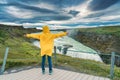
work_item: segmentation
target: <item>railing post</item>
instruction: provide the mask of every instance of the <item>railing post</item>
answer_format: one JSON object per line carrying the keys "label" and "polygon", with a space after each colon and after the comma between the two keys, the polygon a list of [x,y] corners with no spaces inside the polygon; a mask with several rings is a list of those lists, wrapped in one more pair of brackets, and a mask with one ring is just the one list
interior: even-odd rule
{"label": "railing post", "polygon": [[54,61],[55,65],[57,65],[57,61],[56,52],[56,46],[54,46]]}
{"label": "railing post", "polygon": [[112,52],[111,57],[111,63],[110,74],[110,78],[113,80],[114,74],[114,69],[115,57],[115,52]]}
{"label": "railing post", "polygon": [[3,63],[1,69],[0,74],[4,74],[2,73],[4,72],[7,59],[9,48],[7,46],[5,53]]}

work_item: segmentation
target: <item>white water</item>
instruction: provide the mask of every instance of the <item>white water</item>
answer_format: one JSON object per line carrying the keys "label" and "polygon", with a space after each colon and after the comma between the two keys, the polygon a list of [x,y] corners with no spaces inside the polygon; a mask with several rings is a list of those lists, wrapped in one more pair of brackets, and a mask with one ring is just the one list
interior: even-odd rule
{"label": "white water", "polygon": [[[56,47],[61,46],[62,48],[62,50],[60,51],[57,49],[56,51],[58,52],[56,53],[63,54],[63,50],[64,46],[62,45],[68,44],[66,45],[71,45],[74,47],[68,48],[67,54],[66,55],[73,57],[81,58],[86,59],[94,60],[97,61],[102,62],[102,60],[95,50],[92,49],[88,47],[73,39],[67,36],[63,37],[62,37],[54,40],[54,44]],[[39,41],[34,41],[33,44],[38,47],[40,48]]]}
{"label": "white water", "polygon": [[[66,55],[73,57],[81,58],[86,59],[94,60],[97,61],[102,62],[102,60],[95,50],[94,50],[90,48],[75,40],[70,37],[66,36],[60,38],[58,38],[54,40],[54,44],[56,47],[61,46],[62,48],[61,52],[57,47],[57,51],[56,49],[57,53],[62,54],[63,54],[63,48],[66,47],[62,45],[72,45],[73,47],[68,48],[67,54]],[[40,48],[39,41],[38,42],[37,40],[33,42],[34,45]],[[53,31],[53,33],[56,33],[58,31]]]}

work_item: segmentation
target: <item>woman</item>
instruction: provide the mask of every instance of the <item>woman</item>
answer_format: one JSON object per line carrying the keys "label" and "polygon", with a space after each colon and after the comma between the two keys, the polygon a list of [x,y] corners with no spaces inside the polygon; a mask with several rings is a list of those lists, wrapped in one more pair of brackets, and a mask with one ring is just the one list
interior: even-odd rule
{"label": "woman", "polygon": [[41,52],[40,53],[42,57],[42,73],[45,74],[45,65],[46,55],[48,59],[49,69],[49,74],[51,75],[53,70],[52,69],[52,62],[51,58],[54,45],[54,39],[56,39],[56,38],[64,36],[68,34],[67,32],[56,33],[56,34],[50,32],[49,27],[47,26],[43,26],[43,30],[41,34],[26,34],[25,36],[29,38],[35,38],[39,40],[40,40]]}

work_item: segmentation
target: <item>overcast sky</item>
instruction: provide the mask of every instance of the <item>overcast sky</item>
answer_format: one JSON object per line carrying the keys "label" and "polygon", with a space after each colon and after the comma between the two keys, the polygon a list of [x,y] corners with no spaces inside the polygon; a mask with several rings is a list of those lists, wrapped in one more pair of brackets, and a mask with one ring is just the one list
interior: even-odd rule
{"label": "overcast sky", "polygon": [[0,24],[8,24],[15,25],[15,24],[19,25],[23,25],[27,27],[33,27],[31,26],[40,27],[43,25],[48,25],[54,27],[86,27],[99,26],[116,25],[120,25],[120,9],[119,4],[120,6],[120,0],[0,0]]}

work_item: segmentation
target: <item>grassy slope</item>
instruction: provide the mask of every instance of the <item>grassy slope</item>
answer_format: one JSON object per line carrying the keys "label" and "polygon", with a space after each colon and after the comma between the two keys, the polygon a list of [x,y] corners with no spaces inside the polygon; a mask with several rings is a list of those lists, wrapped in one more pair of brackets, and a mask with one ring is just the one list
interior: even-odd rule
{"label": "grassy slope", "polygon": [[77,33],[78,35],[72,37],[74,38],[78,41],[79,41],[88,46],[94,49],[94,50],[98,50],[102,53],[111,53],[113,51],[117,53],[118,54],[120,54],[120,46],[119,48],[120,44],[120,26],[109,26],[105,27],[101,27],[87,28],[83,28],[79,29],[79,31]]}
{"label": "grassy slope", "polygon": [[[8,32],[5,30],[0,30],[0,64],[2,64],[3,53],[4,53],[6,46],[9,46],[10,48],[6,67],[7,69],[12,67],[28,65],[39,65],[41,62],[41,57],[39,55],[39,49],[33,46],[27,39],[22,36],[24,31],[25,30],[16,29],[15,31],[14,28],[12,32]],[[75,71],[80,72],[86,73],[94,75],[103,76],[108,77],[109,76],[110,66],[105,64],[89,60],[87,60],[75,58],[70,57],[61,55],[57,55],[57,66],[55,67],[62,68]],[[115,74],[116,80],[119,80],[120,76],[119,73],[120,75],[120,68],[115,67]],[[53,57],[53,61],[54,63],[54,59]]]}
{"label": "grassy slope", "polygon": [[85,32],[94,32],[100,34],[110,34],[118,36],[120,36],[120,26],[105,26],[107,27],[103,27],[91,28],[84,28],[80,29],[80,31]]}
{"label": "grassy slope", "polygon": [[[1,26],[4,28],[0,29],[0,65],[2,62],[5,51],[5,48],[8,47],[10,48],[9,51],[7,63],[6,68],[9,68],[14,66],[27,65],[32,63],[36,63],[38,59],[39,55],[38,56],[39,52],[39,49],[29,43],[27,39],[23,37],[23,34],[26,33],[31,33],[27,30],[22,30],[22,28],[15,27],[11,28],[8,26]],[[32,29],[31,31],[33,31]],[[34,57],[35,55],[36,57]]]}

